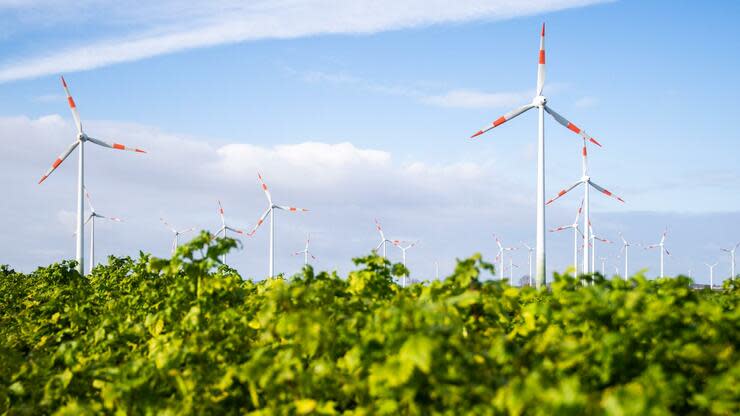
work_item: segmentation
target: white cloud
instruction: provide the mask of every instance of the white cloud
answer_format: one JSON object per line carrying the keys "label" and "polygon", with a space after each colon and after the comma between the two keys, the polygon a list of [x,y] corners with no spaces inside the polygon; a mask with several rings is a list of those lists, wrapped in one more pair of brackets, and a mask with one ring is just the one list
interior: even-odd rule
{"label": "white cloud", "polygon": [[443,107],[472,109],[477,108],[514,108],[530,102],[534,95],[532,91],[489,93],[471,90],[453,90],[444,94],[424,97],[422,101],[428,104]]}
{"label": "white cloud", "polygon": [[[424,242],[410,258],[411,265],[435,253],[431,250],[450,250],[442,270],[452,266],[452,259],[479,251],[474,233],[483,233],[492,220],[510,227],[526,222],[528,187],[512,183],[493,159],[469,160],[444,163],[415,160],[397,161],[389,151],[359,147],[349,142],[330,143],[314,141],[266,146],[244,143],[223,143],[163,132],[155,128],[129,123],[90,121],[85,124],[90,135],[147,149],[147,155],[114,151],[86,144],[86,185],[93,196],[97,210],[126,219],[121,224],[96,223],[98,253],[135,254],[140,249],[164,256],[171,238],[158,219],[162,217],[179,227],[217,228],[216,199],[224,202],[228,222],[236,227],[250,228],[267,204],[257,182],[256,173],[262,171],[276,203],[310,208],[311,212],[304,214],[277,213],[280,270],[295,271],[301,265],[288,255],[309,231],[317,233],[315,249],[325,267],[336,265],[346,270],[350,257],[367,253],[374,244],[373,217],[382,218],[390,236],[406,239],[422,238]],[[0,238],[0,249],[4,250],[3,261],[25,268],[73,257],[72,230],[76,205],[76,153],[70,156],[41,186],[35,183],[57,154],[74,138],[74,125],[56,114],[33,119],[26,117],[0,118],[1,137],[24,137],[22,146],[12,142],[0,156],[1,172],[7,180],[6,194],[13,195],[0,209],[5,229]],[[245,244],[245,253],[234,254],[231,263],[249,276],[261,276],[265,266],[259,253],[266,249],[266,228]],[[492,188],[499,195],[497,204],[490,204]],[[440,241],[456,241],[454,247],[443,248]],[[456,235],[441,238],[451,228]]]}
{"label": "white cloud", "polygon": [[57,4],[37,1],[24,6],[15,1],[6,2],[4,6],[19,13],[17,20],[33,19],[47,25],[64,25],[74,18],[77,25],[88,20],[98,25],[107,24],[117,28],[122,24],[137,28],[122,37],[99,39],[42,52],[30,57],[12,57],[0,66],[0,82],[36,77],[63,72],[86,70],[196,48],[263,39],[285,39],[324,34],[365,34],[437,24],[479,20],[497,20],[558,10],[603,2],[603,0],[533,0],[525,2],[504,0],[472,0],[463,2],[446,0],[362,1],[338,2],[331,0],[292,0],[245,2],[226,0],[193,3],[185,5],[178,1],[148,2],[133,0],[113,3],[90,0],[76,4]]}

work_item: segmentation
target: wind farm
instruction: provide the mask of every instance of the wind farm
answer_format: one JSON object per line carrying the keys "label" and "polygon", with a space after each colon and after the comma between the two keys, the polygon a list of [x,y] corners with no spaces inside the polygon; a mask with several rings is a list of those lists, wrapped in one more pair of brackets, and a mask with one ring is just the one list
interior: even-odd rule
{"label": "wind farm", "polygon": [[[705,104],[730,101],[740,87],[728,82],[740,57],[734,42],[734,17],[740,7],[730,2],[668,8],[642,3],[600,0],[520,3],[497,0],[419,4],[381,0],[340,4],[320,0],[196,3],[123,3],[115,4],[8,3],[0,7],[5,22],[0,63],[0,124],[5,198],[0,207],[0,323],[0,414],[289,414],[293,415],[558,414],[739,414],[737,384],[740,290],[735,258],[740,239],[740,146],[730,107]],[[66,147],[49,167],[47,157]],[[70,158],[78,169],[60,168]]]}

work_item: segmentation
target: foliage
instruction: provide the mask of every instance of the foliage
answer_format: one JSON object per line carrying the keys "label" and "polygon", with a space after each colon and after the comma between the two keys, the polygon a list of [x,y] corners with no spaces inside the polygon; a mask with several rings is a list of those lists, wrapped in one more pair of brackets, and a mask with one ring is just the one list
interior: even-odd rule
{"label": "foliage", "polygon": [[213,240],[205,232],[177,250],[172,259],[157,259],[141,253],[138,259],[111,257],[85,278],[74,271],[75,262],[55,264],[26,275],[0,266],[0,412],[11,414],[324,414],[368,415],[551,414],[740,414],[739,300],[740,285],[728,282],[723,291],[693,291],[687,278],[647,280],[641,274],[627,280],[593,277],[591,286],[567,275],[557,276],[549,291],[511,287],[506,282],[486,280],[481,273],[494,270],[477,255],[459,262],[452,276],[401,289],[394,281],[409,271],[375,255],[354,260],[358,268],[344,278],[308,267],[288,280],[278,278],[252,283],[218,261],[221,254],[236,246],[234,239]]}

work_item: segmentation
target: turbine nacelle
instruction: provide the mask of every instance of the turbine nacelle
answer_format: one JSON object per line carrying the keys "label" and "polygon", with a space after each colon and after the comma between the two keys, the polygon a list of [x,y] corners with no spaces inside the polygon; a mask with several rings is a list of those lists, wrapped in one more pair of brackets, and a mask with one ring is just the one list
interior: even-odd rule
{"label": "turbine nacelle", "polygon": [[541,95],[537,96],[532,100],[532,105],[538,107],[543,107],[545,106],[547,102],[547,98]]}

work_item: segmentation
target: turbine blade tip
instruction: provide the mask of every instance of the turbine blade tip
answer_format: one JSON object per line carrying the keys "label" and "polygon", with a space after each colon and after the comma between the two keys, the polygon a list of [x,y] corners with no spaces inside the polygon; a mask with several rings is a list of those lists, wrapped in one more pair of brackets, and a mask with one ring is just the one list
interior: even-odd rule
{"label": "turbine blade tip", "polygon": [[545,35],[545,24],[544,22],[542,23],[541,36],[544,37]]}
{"label": "turbine blade tip", "polygon": [[484,131],[480,130],[474,134],[470,137],[471,139],[481,135],[484,133],[482,132]]}
{"label": "turbine blade tip", "polygon": [[45,181],[48,177],[49,176],[44,175],[46,176],[41,177],[41,178],[38,182],[38,184],[40,184]]}

